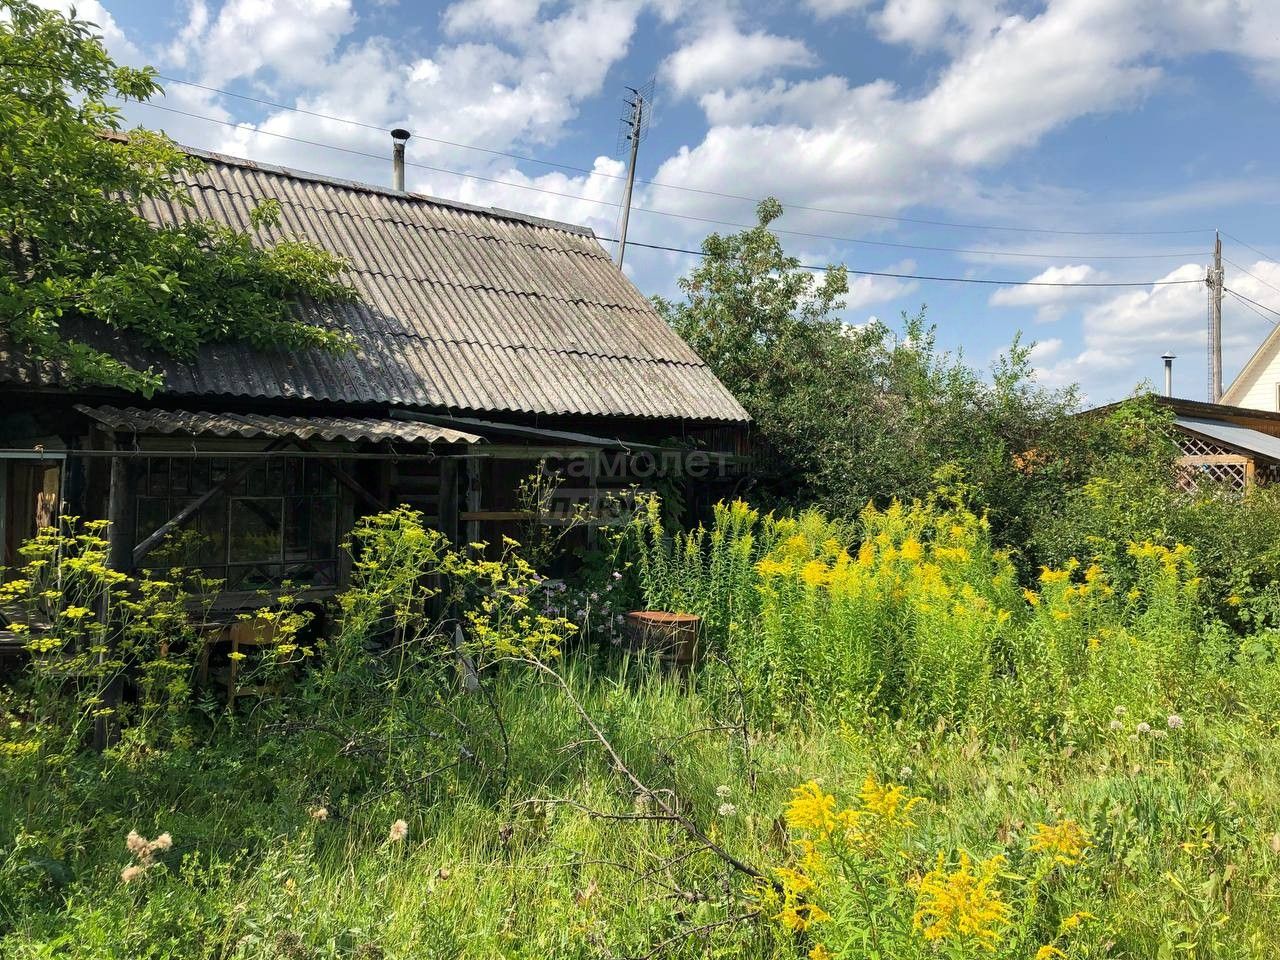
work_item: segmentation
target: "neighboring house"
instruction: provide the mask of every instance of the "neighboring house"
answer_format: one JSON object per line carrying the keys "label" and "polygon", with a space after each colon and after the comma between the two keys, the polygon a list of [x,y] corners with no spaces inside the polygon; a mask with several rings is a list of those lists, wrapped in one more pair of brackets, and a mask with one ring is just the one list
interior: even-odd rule
{"label": "neighboring house", "polygon": [[1270,332],[1223,394],[1221,400],[1222,404],[1267,411],[1280,412],[1280,325]]}
{"label": "neighboring house", "polygon": [[[1223,483],[1242,490],[1256,483],[1270,483],[1280,480],[1280,412],[1168,397],[1156,397],[1156,401],[1171,410],[1181,455],[1178,460],[1180,484],[1189,490],[1205,479]],[[1111,404],[1088,411],[1092,415],[1113,409],[1119,404]]]}
{"label": "neighboring house", "polygon": [[190,528],[203,536],[197,563],[227,581],[228,604],[290,578],[323,594],[345,579],[340,539],[358,515],[402,503],[423,509],[434,524],[460,541],[495,540],[525,519],[515,488],[542,460],[575,467],[577,494],[593,505],[598,487],[653,483],[655,461],[674,448],[700,448],[711,471],[743,454],[748,415],[702,360],[672,331],[585,229],[191,150],[208,163],[189,183],[192,205],[146,203],[142,213],[157,223],[204,216],[247,230],[252,208],[269,197],[281,204],[281,223],[267,239],[300,235],[348,259],[357,303],[301,305],[302,314],[349,329],[359,345],[356,353],[260,352],[242,345],[206,345],[192,364],[145,352],[100,330],[93,342],[131,363],[164,371],[167,386],[152,401],[106,389],[69,385],[52,366],[33,363],[0,344],[0,522],[5,564],[14,562],[16,545],[59,511],[113,520],[112,563],[123,568],[156,562],[150,551],[171,531]]}

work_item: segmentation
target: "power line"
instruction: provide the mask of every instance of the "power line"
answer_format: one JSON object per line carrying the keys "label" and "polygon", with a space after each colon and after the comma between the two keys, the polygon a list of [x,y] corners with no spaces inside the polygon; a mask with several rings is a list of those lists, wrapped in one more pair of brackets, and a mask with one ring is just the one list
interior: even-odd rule
{"label": "power line", "polygon": [[1255,307],[1243,297],[1231,290],[1224,288],[1224,292],[1228,293],[1234,298],[1240,301],[1242,305],[1253,313],[1269,323],[1273,325],[1277,325],[1277,320],[1271,318]]}
{"label": "power line", "polygon": [[1220,231],[1222,235],[1227,237],[1235,242],[1244,246],[1272,262],[1277,262],[1275,258],[1249,243],[1224,231]]}
{"label": "power line", "polygon": [[[779,228],[773,228],[777,234],[849,244],[884,248],[1006,258],[1046,260],[1123,260],[1184,259],[1198,256],[1197,252],[1149,254],[1030,253],[916,244],[845,237]],[[294,142],[372,159],[384,160],[381,155],[355,149],[266,130],[239,122],[207,116],[152,102],[138,101],[140,105],[198,120],[227,126]],[[406,160],[406,165],[458,177],[556,196],[581,202],[621,208],[621,204],[614,201],[587,197],[497,178],[459,171],[441,166]],[[756,225],[637,206],[636,212],[700,223],[750,230]]]}
{"label": "power line", "polygon": [[[1100,236],[1127,237],[1190,235],[1209,233],[1206,228],[1135,231],[1091,231],[958,222],[897,216],[831,208],[780,201],[784,208],[890,222],[975,230],[1004,231],[1069,236]],[[275,108],[382,132],[389,132],[389,128],[356,120],[310,110],[162,74],[156,74],[160,79]],[[585,175],[622,181],[626,177],[584,167],[415,133],[416,139],[507,158],[567,170]],[[758,204],[761,199],[737,194],[637,178],[637,182],[648,186]]]}
{"label": "power line", "polygon": [[1223,260],[1247,276],[1279,293],[1280,293],[1280,288],[1251,272],[1228,258],[1224,257]]}
{"label": "power line", "polygon": [[1229,288],[1223,287],[1224,291],[1230,293],[1238,299],[1246,302],[1262,309],[1280,318],[1280,310],[1277,310],[1241,294]]}
{"label": "power line", "polygon": [[[938,276],[859,270],[845,267],[846,272],[855,275],[927,281],[968,283],[1003,286],[1076,287],[1104,288],[1160,286],[1204,282],[1200,280],[1106,281],[1089,281],[1067,282],[1003,280]],[[587,198],[547,189],[516,184],[472,174],[467,174],[407,160],[405,165],[419,167],[461,177],[514,186],[575,200],[583,200]],[[297,143],[324,148],[367,158],[385,160],[381,155],[250,127],[253,131]],[[158,104],[141,101],[144,105],[165,111],[238,128],[244,124],[202,116]],[[707,256],[703,251],[629,240],[630,245],[650,249],[696,256]],[[831,266],[802,266],[804,270],[827,271]],[[596,235],[597,241],[616,244],[617,238],[603,237]],[[589,201],[615,206],[620,205],[607,201]]]}
{"label": "power line", "polygon": [[[1076,282],[1028,281],[925,275],[855,269],[845,266],[826,266],[800,264],[801,269],[824,272],[836,269],[844,269],[846,273],[853,275],[910,280],[978,284],[982,285],[1048,287],[1129,288],[1204,283],[1203,278],[1177,280],[1133,281],[1082,281]],[[630,246],[702,257],[708,256],[705,251],[628,240]],[[616,243],[616,238],[596,236],[601,243]]]}

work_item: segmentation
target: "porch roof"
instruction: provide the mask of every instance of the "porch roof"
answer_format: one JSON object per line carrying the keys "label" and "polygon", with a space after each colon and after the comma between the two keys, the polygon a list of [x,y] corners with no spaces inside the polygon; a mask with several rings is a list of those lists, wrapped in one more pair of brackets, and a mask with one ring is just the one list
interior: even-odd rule
{"label": "porch roof", "polygon": [[1177,427],[1200,435],[1253,455],[1260,456],[1268,460],[1280,462],[1280,438],[1232,422],[1183,416],[1177,416],[1174,421]]}
{"label": "porch roof", "polygon": [[290,416],[219,412],[129,408],[77,404],[76,410],[112,430],[149,434],[253,439],[323,441],[475,444],[485,442],[479,435],[434,424],[397,419],[315,416]]}

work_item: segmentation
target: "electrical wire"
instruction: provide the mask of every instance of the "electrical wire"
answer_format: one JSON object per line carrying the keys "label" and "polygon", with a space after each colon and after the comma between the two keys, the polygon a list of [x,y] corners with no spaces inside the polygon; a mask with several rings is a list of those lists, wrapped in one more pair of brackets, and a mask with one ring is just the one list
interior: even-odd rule
{"label": "electrical wire", "polygon": [[[1131,281],[1085,281],[1071,282],[1006,280],[913,274],[855,269],[845,266],[825,266],[800,264],[801,269],[824,272],[836,269],[842,269],[852,275],[898,279],[1003,286],[1116,288],[1146,287],[1205,283],[1202,278],[1179,280]],[[708,256],[704,251],[628,240],[628,245],[648,249],[702,257]],[[617,238],[596,236],[601,243],[617,243]]]}
{"label": "electrical wire", "polygon": [[[1202,280],[1104,281],[1087,281],[1067,282],[1004,280],[939,276],[860,270],[845,267],[846,272],[855,275],[926,281],[948,282],[1003,286],[1074,287],[1104,288],[1161,286],[1204,282]],[[578,200],[585,199],[577,196],[547,189],[516,184],[472,174],[465,174],[417,162],[406,161],[406,165],[414,166],[481,181],[522,187],[542,193]],[[289,141],[379,160],[385,159],[380,155],[284,134],[250,128],[253,132],[265,134]],[[143,105],[165,111],[238,128],[245,125],[234,122],[206,117],[162,105],[141,101]],[[696,256],[705,256],[704,251],[628,240],[628,244],[643,248]],[[832,266],[803,266],[803,270],[828,271]],[[595,239],[604,243],[618,243],[617,239],[595,235]],[[616,206],[621,205],[605,201],[589,201]]]}
{"label": "electrical wire", "polygon": [[1273,325],[1277,325],[1278,321],[1268,316],[1254,306],[1248,301],[1240,295],[1224,287],[1224,292],[1228,293],[1234,298],[1240,301],[1242,305],[1253,313],[1269,323]]}
{"label": "electrical wire", "polygon": [[1249,243],[1224,231],[1218,231],[1224,236],[1231,240],[1244,246],[1270,261],[1277,262],[1275,258]]}
{"label": "electrical wire", "polygon": [[1223,261],[1237,269],[1237,270],[1280,294],[1280,288],[1251,272],[1244,267],[1223,256]]}
{"label": "electrical wire", "polygon": [[[844,237],[778,228],[773,228],[777,234],[849,244],[884,248],[1006,258],[1046,260],[1126,260],[1185,259],[1198,256],[1197,252],[1154,254],[1116,254],[1032,253],[925,245]],[[202,115],[152,102],[136,101],[141,105],[195,119],[291,141],[363,157],[382,160],[381,155],[262,129],[243,123]],[[620,203],[603,199],[585,197],[507,180],[454,170],[445,167],[406,160],[405,165],[458,177],[561,197],[581,202],[621,208]],[[633,206],[632,212],[673,218],[693,222],[751,230],[756,225],[637,206]]]}
{"label": "electrical wire", "polygon": [[[980,224],[887,215],[779,201],[788,209],[883,221],[962,229],[1000,231],[1070,236],[1095,236],[1134,237],[1208,234],[1208,228],[1148,231],[1090,231],[989,224]],[[266,106],[382,132],[389,132],[391,128],[310,110],[162,74],[157,74],[159,79],[184,85]],[[571,171],[590,176],[624,181],[623,176],[575,165],[418,134],[413,135],[419,139],[448,146]],[[759,204],[760,199],[737,194],[637,178],[636,182],[649,186]]]}
{"label": "electrical wire", "polygon": [[1246,302],[1262,309],[1280,318],[1280,311],[1254,300],[1224,286],[1223,291],[1231,294],[1238,299]]}

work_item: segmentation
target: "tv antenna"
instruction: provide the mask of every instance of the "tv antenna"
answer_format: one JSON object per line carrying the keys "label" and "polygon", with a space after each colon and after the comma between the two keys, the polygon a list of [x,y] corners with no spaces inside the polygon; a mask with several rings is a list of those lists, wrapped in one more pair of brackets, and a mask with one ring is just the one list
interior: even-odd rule
{"label": "tv antenna", "polygon": [[627,233],[639,144],[647,133],[652,110],[655,82],[653,77],[639,88],[628,87],[631,97],[625,101],[629,108],[628,116],[623,117],[617,152],[621,152],[624,145],[629,147],[629,157],[623,198],[621,206],[621,216],[617,262],[621,270],[625,254]]}

